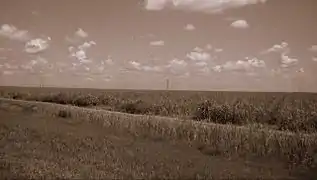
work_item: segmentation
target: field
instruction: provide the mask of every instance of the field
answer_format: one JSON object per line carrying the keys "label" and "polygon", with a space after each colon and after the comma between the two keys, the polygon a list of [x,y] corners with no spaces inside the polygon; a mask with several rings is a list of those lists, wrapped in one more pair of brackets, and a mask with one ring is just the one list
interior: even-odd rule
{"label": "field", "polygon": [[265,179],[308,179],[315,169],[317,164],[317,140],[316,136],[317,124],[316,106],[317,98],[316,94],[300,93],[267,93],[233,92],[139,91],[41,88],[0,87],[1,96],[9,99],[0,99],[1,131],[1,177],[67,177],[96,178],[100,177],[117,178],[153,178],[157,177],[174,178],[194,178],[237,179],[241,178],[254,179],[260,178]]}
{"label": "field", "polygon": [[307,133],[313,133],[317,131],[317,94],[309,93],[274,93],[246,92],[212,92],[178,91],[160,91],[114,90],[82,89],[37,88],[0,87],[0,97],[56,103],[59,104],[68,104],[81,107],[85,107],[137,114],[153,115],[171,117],[223,124],[246,125],[252,125],[263,126],[277,130]]}

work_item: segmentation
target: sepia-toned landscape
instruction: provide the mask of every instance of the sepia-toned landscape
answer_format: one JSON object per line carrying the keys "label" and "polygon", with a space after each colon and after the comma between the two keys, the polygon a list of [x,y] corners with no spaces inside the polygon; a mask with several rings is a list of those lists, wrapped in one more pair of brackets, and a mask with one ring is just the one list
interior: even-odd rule
{"label": "sepia-toned landscape", "polygon": [[1,128],[3,153],[2,164],[2,177],[13,178],[128,178],[134,179],[143,178],[159,178],[176,179],[180,178],[209,179],[303,179],[316,178],[313,172],[317,162],[317,142],[316,137],[317,115],[315,111],[316,95],[305,93],[262,93],[228,92],[162,91],[112,90],[43,88],[1,87]]}
{"label": "sepia-toned landscape", "polygon": [[317,179],[317,34],[317,0],[145,0],[69,0],[65,1],[41,0],[1,0],[0,5],[0,179],[265,179],[313,180]]}

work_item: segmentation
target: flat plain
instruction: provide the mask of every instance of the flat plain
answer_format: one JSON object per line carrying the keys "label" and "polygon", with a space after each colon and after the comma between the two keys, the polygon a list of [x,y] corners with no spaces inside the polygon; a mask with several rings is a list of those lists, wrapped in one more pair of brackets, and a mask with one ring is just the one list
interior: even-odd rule
{"label": "flat plain", "polygon": [[[296,131],[282,130],[267,124],[252,126],[246,123],[238,124],[198,120],[192,119],[191,115],[200,103],[205,101],[207,97],[225,102],[219,95],[223,96],[224,92],[168,92],[156,91],[146,92],[87,90],[80,90],[80,96],[84,94],[89,97],[98,97],[99,103],[80,107],[70,103],[42,102],[27,99],[26,94],[42,98],[49,95],[62,92],[73,98],[79,90],[61,89],[37,89],[2,87],[1,91],[3,97],[8,95],[21,97],[9,97],[0,100],[0,107],[1,127],[0,131],[1,161],[1,179],[24,178],[74,178],[147,179],[151,178],[174,179],[315,179],[313,171],[315,170],[314,159],[317,142],[314,131]],[[175,104],[173,108],[180,112],[166,112],[171,114],[140,112],[132,108],[134,112],[127,112],[123,109],[119,110],[109,98],[122,100],[122,104],[128,101],[148,102],[153,105],[161,103],[166,105]],[[253,93],[237,93],[233,95],[227,92],[225,99],[247,97],[254,97]],[[306,96],[315,97],[314,94],[302,94],[300,101],[312,103],[311,98],[305,100]],[[106,96],[110,102],[101,104],[100,95]],[[259,99],[253,101],[260,102],[260,98],[273,96],[259,94]],[[188,114],[182,113],[181,108],[187,108]],[[298,99],[296,94],[287,99]],[[191,101],[184,107],[184,101]]]}

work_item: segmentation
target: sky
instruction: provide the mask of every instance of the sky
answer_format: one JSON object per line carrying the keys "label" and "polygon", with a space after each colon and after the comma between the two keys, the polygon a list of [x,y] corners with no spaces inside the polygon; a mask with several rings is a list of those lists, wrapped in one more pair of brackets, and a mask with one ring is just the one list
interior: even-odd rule
{"label": "sky", "polygon": [[3,0],[0,7],[0,85],[72,87],[122,89],[165,89],[169,78],[169,88],[177,90],[276,91],[302,91],[317,92],[317,79],[315,71],[317,70],[317,0],[165,0],[69,0],[65,1],[33,0],[24,1],[18,0]]}

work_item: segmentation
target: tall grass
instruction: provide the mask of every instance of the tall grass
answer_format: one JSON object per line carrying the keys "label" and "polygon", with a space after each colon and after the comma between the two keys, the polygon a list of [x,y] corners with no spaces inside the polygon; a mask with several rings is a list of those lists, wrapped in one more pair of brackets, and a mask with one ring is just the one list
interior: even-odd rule
{"label": "tall grass", "polygon": [[90,109],[64,105],[39,102],[32,102],[4,99],[0,98],[0,107],[7,110],[11,106],[19,106],[23,109],[32,107],[32,111],[50,116],[60,116],[61,111],[66,112],[71,118],[78,119],[82,119],[90,123],[97,123],[103,126],[105,129],[110,128],[120,132],[127,132],[136,137],[158,138],[162,138],[170,140],[184,141],[193,144],[199,144],[208,147],[210,152],[219,152],[223,154],[232,156],[237,155],[242,156],[247,155],[247,156],[270,157],[277,158],[299,165],[312,165],[315,159],[317,147],[317,139],[315,134],[309,134],[278,131],[265,128],[259,129],[249,126],[243,126],[225,125],[184,120],[172,118],[130,114],[99,110]]}
{"label": "tall grass", "polygon": [[82,107],[92,107],[134,114],[155,115],[172,117],[224,124],[247,125],[254,124],[263,125],[271,128],[277,130],[297,132],[314,133],[317,131],[317,98],[316,94],[302,93],[275,93],[211,92],[178,92],[150,91],[146,92],[142,91],[109,91],[62,89],[34,89],[20,88],[8,89],[2,88],[0,91],[0,96],[8,98],[56,103],[59,104],[67,104]]}

